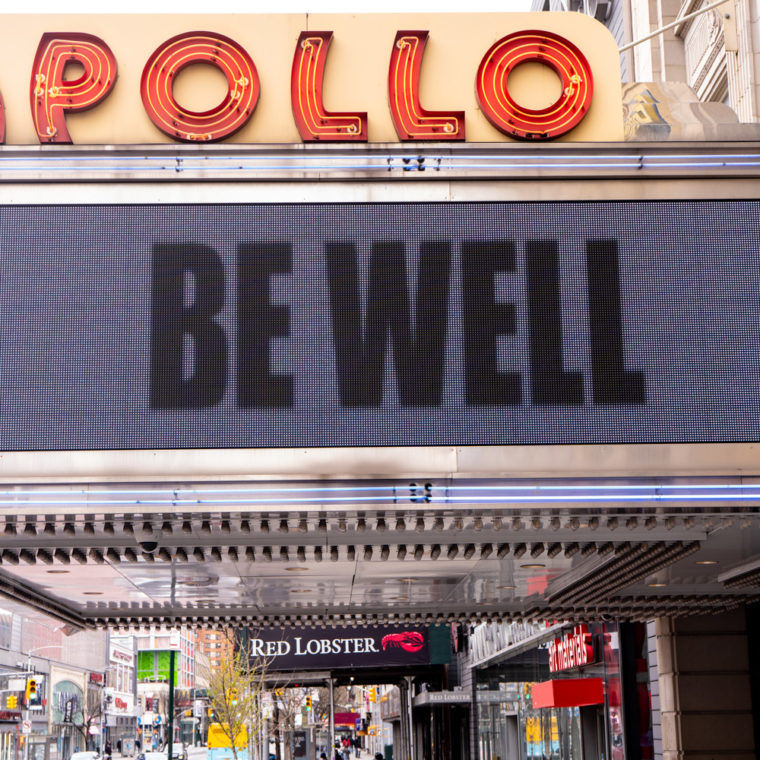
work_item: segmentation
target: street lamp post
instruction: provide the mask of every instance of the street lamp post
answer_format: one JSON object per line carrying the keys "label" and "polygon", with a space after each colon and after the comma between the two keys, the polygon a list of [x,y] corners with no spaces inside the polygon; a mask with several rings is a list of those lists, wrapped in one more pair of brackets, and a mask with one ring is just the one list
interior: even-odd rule
{"label": "street lamp post", "polygon": [[101,756],[105,756],[105,750],[108,739],[108,730],[107,719],[109,711],[109,706],[112,701],[112,695],[106,693],[107,685],[107,676],[106,674],[109,669],[104,672],[104,682],[101,703],[101,735],[100,752]]}
{"label": "street lamp post", "polygon": [[[35,652],[47,649],[62,649],[62,645],[43,645],[45,646],[35,647],[27,652],[27,661],[25,671],[27,689],[25,691],[25,695],[23,721],[31,724],[30,721],[28,699],[27,693],[29,681],[34,672],[32,669],[32,656]],[[24,743],[23,760],[28,760],[29,741],[28,737],[30,734],[25,737]]]}

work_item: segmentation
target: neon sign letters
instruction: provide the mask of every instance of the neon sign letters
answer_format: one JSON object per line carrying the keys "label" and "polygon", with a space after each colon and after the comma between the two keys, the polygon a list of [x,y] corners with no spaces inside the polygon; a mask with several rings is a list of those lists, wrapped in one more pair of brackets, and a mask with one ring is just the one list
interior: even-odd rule
{"label": "neon sign letters", "polygon": [[[104,41],[97,37],[85,34],[68,35],[47,33],[42,36],[34,61],[30,88],[31,108],[36,132],[41,142],[72,143],[65,121],[65,113],[86,110],[97,105],[109,94],[115,84],[117,69],[115,57]],[[76,79],[65,79],[66,68],[71,64],[79,64],[84,70]]]}
{"label": "neon sign letters", "polygon": [[[240,44],[222,34],[206,31],[192,31],[167,39],[149,57],[142,71],[140,93],[145,111],[156,128],[177,142],[213,142],[223,140],[237,132],[253,117],[260,93],[260,82],[253,59]],[[587,114],[593,94],[593,78],[588,61],[578,47],[557,33],[535,30],[512,33],[494,43],[481,60],[474,80],[478,103],[488,121],[503,134],[520,140],[537,141],[555,139],[574,129]],[[105,40],[85,33],[43,33],[31,73],[30,100],[35,131],[40,143],[72,144],[66,125],[66,114],[97,107],[113,90],[117,77],[117,61]],[[294,50],[291,75],[291,107],[302,142],[366,142],[368,138],[368,114],[364,112],[330,112],[323,103],[323,78],[333,31],[301,31]],[[420,71],[429,33],[425,30],[398,30],[391,49],[388,72],[388,106],[399,141],[460,141],[465,139],[465,115],[463,111],[431,111],[423,107],[420,97]],[[227,89],[220,103],[207,111],[193,111],[182,106],[173,95],[173,84],[178,74],[189,65],[201,63],[218,68],[227,79]],[[541,63],[555,72],[561,83],[561,96],[550,106],[534,110],[521,105],[509,94],[508,79],[511,73],[523,63]],[[0,99],[0,142],[4,141],[4,113]]]}
{"label": "neon sign letters", "polygon": [[[253,61],[245,50],[234,41],[222,35],[199,32],[177,35],[162,44],[150,57],[143,70],[141,84],[141,95],[146,112],[157,127],[170,137],[183,141],[216,141],[232,135],[245,125],[255,109],[259,95],[259,78]],[[204,112],[186,110],[175,100],[172,89],[173,80],[186,66],[202,62],[208,63],[220,69],[227,79],[228,89],[224,98],[216,107]]]}
{"label": "neon sign letters", "polygon": [[[550,139],[566,133],[578,125],[588,111],[593,91],[592,75],[587,60],[578,48],[562,36],[543,31],[521,31],[502,38],[489,49],[478,68],[476,83],[478,102],[489,121],[499,130],[514,137],[524,139]],[[561,80],[561,95],[555,103],[543,109],[530,109],[520,106],[510,95],[507,85],[508,76],[518,65],[530,62],[542,63],[554,70]]]}

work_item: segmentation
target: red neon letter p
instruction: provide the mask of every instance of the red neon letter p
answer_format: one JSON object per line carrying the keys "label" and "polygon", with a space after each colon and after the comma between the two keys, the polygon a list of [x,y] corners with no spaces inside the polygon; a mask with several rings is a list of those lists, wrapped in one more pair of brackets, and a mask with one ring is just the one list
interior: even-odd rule
{"label": "red neon letter p", "polygon": [[[45,33],[41,38],[34,61],[30,87],[31,110],[36,132],[41,143],[73,143],[65,123],[65,113],[86,110],[98,104],[108,95],[116,80],[117,69],[115,57],[104,41],[94,35],[75,33]],[[83,72],[79,78],[68,80],[63,77],[68,63],[77,63],[83,67]]]}

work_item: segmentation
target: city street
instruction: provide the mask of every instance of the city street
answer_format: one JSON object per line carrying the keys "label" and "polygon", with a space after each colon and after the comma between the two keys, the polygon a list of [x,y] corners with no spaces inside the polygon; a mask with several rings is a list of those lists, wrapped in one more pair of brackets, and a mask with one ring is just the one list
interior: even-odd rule
{"label": "city street", "polygon": [[[187,746],[188,756],[188,760],[206,760],[207,754],[207,748],[204,746]],[[372,753],[360,750],[352,756],[352,760],[368,760]],[[112,756],[112,760],[134,760],[136,756],[123,755],[115,751]],[[166,753],[162,753],[165,757]],[[285,760],[284,755],[282,760]]]}

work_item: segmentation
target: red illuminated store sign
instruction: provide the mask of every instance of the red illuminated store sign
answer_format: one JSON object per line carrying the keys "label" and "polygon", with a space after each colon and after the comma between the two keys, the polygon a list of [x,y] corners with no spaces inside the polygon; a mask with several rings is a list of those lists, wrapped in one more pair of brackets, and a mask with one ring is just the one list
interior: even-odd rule
{"label": "red illuminated store sign", "polygon": [[579,625],[574,628],[572,632],[567,632],[563,638],[557,638],[549,644],[549,668],[551,673],[557,672],[584,666],[594,661],[593,648],[591,640],[591,635],[586,625]]}
{"label": "red illuminated store sign", "polygon": [[[211,142],[227,139],[252,119],[260,94],[260,82],[253,59],[240,44],[223,35],[205,30],[176,35],[160,45],[149,57],[142,71],[140,92],[146,113],[159,130],[179,142]],[[528,30],[513,33],[495,42],[481,60],[476,73],[475,88],[480,109],[491,124],[502,133],[521,140],[548,140],[566,134],[580,123],[588,112],[593,92],[592,74],[586,57],[574,44],[555,32]],[[31,109],[36,133],[40,143],[72,143],[64,115],[98,106],[113,90],[117,77],[117,61],[104,39],[84,33],[44,33],[34,60],[30,88]],[[419,89],[420,71],[429,32],[422,30],[398,30],[390,54],[388,74],[388,105],[399,141],[460,141],[465,139],[465,116],[463,111],[429,111],[421,105]],[[364,112],[330,112],[323,105],[323,75],[333,32],[301,32],[294,52],[291,75],[291,108],[302,142],[368,141],[368,115]],[[228,82],[223,101],[207,111],[193,111],[183,107],[173,96],[173,82],[184,68],[201,62],[220,70]],[[547,108],[532,109],[519,105],[510,95],[507,82],[511,72],[522,63],[542,63],[554,71],[562,84],[559,98]],[[66,79],[64,73],[68,64],[77,64],[84,70],[76,79]],[[0,106],[0,142],[4,141],[4,117]]]}

